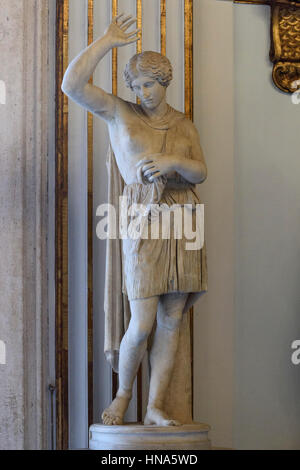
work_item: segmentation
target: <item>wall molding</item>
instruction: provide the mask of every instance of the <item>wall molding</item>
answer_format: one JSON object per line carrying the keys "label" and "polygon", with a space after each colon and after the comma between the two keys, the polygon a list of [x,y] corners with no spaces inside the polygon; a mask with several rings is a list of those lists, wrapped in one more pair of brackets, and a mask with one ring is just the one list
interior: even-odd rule
{"label": "wall molding", "polygon": [[49,9],[49,0],[23,0],[23,36],[24,40],[23,61],[23,143],[22,147],[23,151],[23,218],[23,311],[24,331],[23,346],[24,378],[24,449],[42,449],[47,447],[47,394],[48,358],[48,306],[47,252],[48,208],[47,178],[48,142],[48,108],[49,72],[48,67],[49,33],[48,17]]}

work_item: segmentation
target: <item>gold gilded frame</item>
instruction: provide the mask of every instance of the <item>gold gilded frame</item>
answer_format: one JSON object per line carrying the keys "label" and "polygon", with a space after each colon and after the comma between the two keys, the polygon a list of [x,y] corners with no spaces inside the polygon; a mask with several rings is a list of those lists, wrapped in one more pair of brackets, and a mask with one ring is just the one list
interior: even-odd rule
{"label": "gold gilded frame", "polygon": [[[93,145],[93,115],[88,112],[87,125],[88,159],[88,414],[89,426],[93,424],[93,156],[94,152]],[[88,0],[88,46],[93,42],[94,22],[94,0]],[[91,76],[90,83],[93,83],[93,79]]]}
{"label": "gold gilded frame", "polygon": [[[193,121],[194,117],[194,112],[193,108],[194,102],[194,91],[193,82],[194,78],[193,69],[193,0],[184,0],[184,53],[185,85],[185,113],[186,117]],[[189,321],[190,325],[190,341],[191,379],[192,382],[191,387],[192,393],[191,402],[191,414],[193,419],[194,411],[194,382],[193,365],[194,333],[194,310],[192,307],[189,313],[190,317]]]}
{"label": "gold gilded frame", "polygon": [[57,18],[56,23],[56,171],[56,181],[55,248],[55,265],[56,309],[55,328],[56,346],[56,450],[68,449],[69,430],[68,425],[69,416],[68,409],[68,100],[61,90],[61,85],[64,73],[68,65],[68,42],[69,20],[69,0],[57,0],[56,9]]}
{"label": "gold gilded frame", "polygon": [[261,5],[267,5],[271,6],[271,39],[270,60],[274,63],[273,68],[272,77],[275,85],[282,91],[288,93],[292,93],[300,88],[300,0],[234,0],[234,3],[252,4]]}
{"label": "gold gilded frame", "polygon": [[[55,235],[56,289],[56,450],[68,449],[69,432],[68,423],[69,419],[68,406],[68,100],[61,90],[62,79],[68,64],[69,26],[69,0],[57,0],[56,41],[56,213],[55,217],[56,223]],[[87,129],[88,155],[88,303],[87,307],[88,315],[88,388],[89,406],[88,410],[89,424],[93,423],[93,116],[88,112]],[[183,0],[184,10],[185,89],[185,113],[188,118],[193,119],[193,0]],[[160,0],[160,22],[161,52],[166,55],[166,17],[167,13],[166,0]],[[94,11],[94,0],[88,0],[88,45],[93,41]],[[112,50],[112,92],[117,95],[118,59],[117,50]],[[140,368],[138,375],[137,384],[138,405],[137,410],[137,417],[140,422],[142,418],[142,373]],[[143,0],[136,0],[137,27],[142,28],[142,22]],[[112,18],[118,14],[118,0],[111,0]],[[117,376],[113,373],[112,388],[112,396],[117,392]],[[137,44],[137,53],[142,52],[142,32],[140,32],[141,39]],[[191,342],[193,346],[193,313],[191,309]]]}

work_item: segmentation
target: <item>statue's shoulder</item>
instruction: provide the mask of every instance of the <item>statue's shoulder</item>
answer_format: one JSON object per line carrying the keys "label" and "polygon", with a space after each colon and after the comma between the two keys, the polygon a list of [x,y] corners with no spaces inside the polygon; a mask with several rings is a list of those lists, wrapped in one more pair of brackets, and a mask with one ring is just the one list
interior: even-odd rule
{"label": "statue's shoulder", "polygon": [[185,120],[187,119],[184,113],[181,112],[177,110],[168,104],[169,111],[169,115],[175,120]]}
{"label": "statue's shoulder", "polygon": [[179,129],[185,134],[189,135],[197,133],[197,131],[196,127],[192,121],[188,118],[187,118],[185,114],[175,109],[170,106],[170,108],[172,111],[172,116],[174,125],[179,126]]}
{"label": "statue's shoulder", "polygon": [[131,102],[119,97],[116,97],[117,99],[118,110],[122,111],[126,111],[128,112],[132,111],[132,106],[135,104]]}

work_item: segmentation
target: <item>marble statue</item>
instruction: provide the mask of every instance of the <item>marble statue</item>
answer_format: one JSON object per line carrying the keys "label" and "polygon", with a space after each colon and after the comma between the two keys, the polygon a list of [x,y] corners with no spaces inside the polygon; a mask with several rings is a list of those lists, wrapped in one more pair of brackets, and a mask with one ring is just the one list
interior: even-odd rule
{"label": "marble statue", "polygon": [[[113,19],[103,37],[97,40],[72,61],[67,69],[61,89],[74,101],[106,122],[109,130],[110,141],[116,164],[124,182],[124,192],[130,203],[145,204],[156,203],[169,205],[200,204],[195,185],[206,180],[207,171],[196,128],[190,120],[167,104],[166,91],[172,79],[172,67],[168,59],[159,53],[148,51],[134,56],[126,67],[124,77],[127,84],[140,100],[140,104],[128,102],[89,83],[90,78],[99,62],[113,48],[138,42],[139,29],[131,30],[137,19],[122,14]],[[122,339],[118,354],[119,388],[115,399],[102,415],[103,423],[107,425],[120,425],[130,402],[133,384],[155,322],[156,327],[152,342],[150,356],[151,371],[149,397],[144,425],[175,426],[182,424],[164,412],[164,401],[174,368],[180,327],[184,315],[206,289],[205,248],[193,251],[185,251],[185,240],[175,239],[172,235],[170,239],[122,239],[122,251],[124,275],[123,292],[128,298],[131,313],[129,325]],[[149,216],[146,223],[151,224]]]}

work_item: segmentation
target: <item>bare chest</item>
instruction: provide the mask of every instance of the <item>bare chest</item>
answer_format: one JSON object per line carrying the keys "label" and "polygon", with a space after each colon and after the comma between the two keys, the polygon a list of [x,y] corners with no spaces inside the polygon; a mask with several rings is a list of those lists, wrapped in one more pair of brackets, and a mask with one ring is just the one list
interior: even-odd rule
{"label": "bare chest", "polygon": [[110,137],[113,150],[115,154],[116,160],[120,172],[127,185],[137,181],[136,170],[136,163],[147,156],[154,154],[172,153],[187,157],[189,153],[190,143],[188,139],[181,133],[179,129],[157,129],[150,126],[137,117],[131,117],[120,121],[110,128]]}

